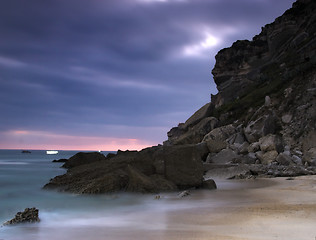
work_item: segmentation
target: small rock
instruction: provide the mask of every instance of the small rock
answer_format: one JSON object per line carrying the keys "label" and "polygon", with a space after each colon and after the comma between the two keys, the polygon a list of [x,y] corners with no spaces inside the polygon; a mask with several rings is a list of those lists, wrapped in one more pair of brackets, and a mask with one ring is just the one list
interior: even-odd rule
{"label": "small rock", "polygon": [[241,144],[238,149],[239,153],[243,154],[247,154],[248,152],[249,143],[247,142],[245,142]]}
{"label": "small rock", "polygon": [[39,216],[39,210],[33,207],[34,208],[27,208],[23,211],[25,212],[18,212],[13,219],[10,220],[4,223],[3,225],[12,225],[22,223],[33,223],[38,222],[40,221]]}
{"label": "small rock", "polygon": [[292,160],[292,158],[288,155],[284,153],[281,153],[277,156],[276,161],[281,165],[283,165],[287,166],[293,163]]}
{"label": "small rock", "polygon": [[291,177],[287,178],[285,179],[287,180],[295,180],[295,178]]}
{"label": "small rock", "polygon": [[268,107],[271,105],[271,98],[268,96],[266,96],[265,99],[265,106]]}
{"label": "small rock", "polygon": [[211,190],[213,189],[217,189],[217,186],[214,180],[213,179],[209,179],[204,181],[203,180],[202,187],[203,189],[207,189]]}
{"label": "small rock", "polygon": [[260,150],[260,146],[259,142],[253,142],[255,143],[251,143],[248,148],[248,152],[251,153],[252,153],[256,152]]}
{"label": "small rock", "polygon": [[154,199],[157,200],[161,199],[161,196],[160,195],[156,195]]}
{"label": "small rock", "polygon": [[287,124],[291,122],[292,118],[292,115],[288,114],[284,114],[286,115],[283,115],[281,119],[283,123]]}
{"label": "small rock", "polygon": [[301,158],[295,155],[293,155],[292,158],[294,163],[298,165],[303,165],[303,162]]}
{"label": "small rock", "polygon": [[277,156],[278,156],[278,152],[274,150],[272,151],[267,152],[262,155],[256,155],[261,161],[262,164],[269,164],[276,160]]}
{"label": "small rock", "polygon": [[293,89],[289,87],[290,88],[285,89],[284,91],[284,95],[286,98],[290,95],[293,90]]}
{"label": "small rock", "polygon": [[187,190],[184,191],[178,194],[178,197],[181,198],[185,197],[190,195],[190,192]]}

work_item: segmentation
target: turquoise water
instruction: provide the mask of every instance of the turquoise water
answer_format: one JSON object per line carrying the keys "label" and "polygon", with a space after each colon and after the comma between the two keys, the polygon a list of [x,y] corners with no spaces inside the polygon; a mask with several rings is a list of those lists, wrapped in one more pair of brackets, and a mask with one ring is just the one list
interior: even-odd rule
{"label": "turquoise water", "polygon": [[[214,191],[202,191],[180,200],[175,192],[163,194],[161,199],[155,200],[155,194],[130,194],[124,193],[97,195],[78,195],[53,191],[43,190],[42,187],[53,177],[64,173],[65,169],[59,168],[63,163],[52,163],[53,159],[68,158],[77,152],[61,151],[56,155],[46,155],[46,151],[33,151],[29,154],[11,150],[0,150],[0,225],[13,217],[18,211],[22,211],[29,206],[38,208],[41,221],[35,224],[24,224],[0,227],[0,240],[69,240],[73,239],[80,240],[100,240],[108,239],[112,240],[131,239],[168,239],[164,234],[170,230],[183,231],[189,226],[176,224],[172,219],[174,213],[205,207],[213,211],[236,204],[247,204],[251,199],[245,196],[242,191],[243,185],[237,182],[221,181],[217,182],[219,189]],[[185,235],[182,239],[191,239]],[[200,226],[192,226],[198,229]]]}

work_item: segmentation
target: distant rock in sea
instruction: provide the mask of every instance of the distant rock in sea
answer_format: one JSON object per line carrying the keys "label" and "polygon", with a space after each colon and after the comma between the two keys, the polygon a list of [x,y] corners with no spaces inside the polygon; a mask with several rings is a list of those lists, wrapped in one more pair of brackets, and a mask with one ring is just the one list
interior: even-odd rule
{"label": "distant rock in sea", "polygon": [[27,150],[22,150],[21,153],[31,153],[31,151]]}

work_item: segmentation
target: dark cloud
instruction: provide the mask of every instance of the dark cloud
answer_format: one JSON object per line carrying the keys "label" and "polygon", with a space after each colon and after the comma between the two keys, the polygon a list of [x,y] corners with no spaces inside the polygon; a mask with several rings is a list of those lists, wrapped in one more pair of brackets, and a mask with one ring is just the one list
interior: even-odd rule
{"label": "dark cloud", "polygon": [[249,38],[260,32],[261,26],[272,21],[290,7],[294,0],[239,0],[216,0],[212,1],[200,0],[169,0],[164,1],[144,0],[109,0],[105,1],[87,0],[31,0],[27,1],[11,0],[2,2],[0,10],[0,112],[0,131],[21,130],[46,131],[73,135],[139,138],[149,142],[159,143],[167,137],[165,131],[188,117],[201,106],[210,100],[210,93],[217,93],[211,74],[216,52],[222,48],[230,46],[235,40]]}

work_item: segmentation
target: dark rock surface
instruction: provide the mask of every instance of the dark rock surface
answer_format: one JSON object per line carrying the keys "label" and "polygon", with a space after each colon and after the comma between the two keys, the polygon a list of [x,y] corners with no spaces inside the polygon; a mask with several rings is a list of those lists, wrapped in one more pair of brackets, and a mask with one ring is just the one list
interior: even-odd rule
{"label": "dark rock surface", "polygon": [[204,171],[202,163],[203,149],[205,154],[207,147],[198,145],[183,145],[179,146],[159,146],[148,148],[138,152],[134,151],[119,152],[118,154],[110,158],[102,157],[96,161],[86,161],[87,157],[93,156],[88,153],[81,153],[70,159],[77,159],[80,164],[70,167],[66,174],[54,178],[43,188],[50,189],[57,189],[61,191],[66,191],[83,194],[92,193],[90,194],[120,191],[143,192],[151,192],[168,191],[194,187],[198,187],[202,184]]}
{"label": "dark rock surface", "polygon": [[34,208],[27,208],[22,212],[18,212],[13,219],[10,220],[4,223],[3,225],[13,225],[23,223],[33,223],[38,222],[40,221],[39,216],[39,210],[33,207]]}
{"label": "dark rock surface", "polygon": [[61,167],[67,168],[71,168],[86,164],[88,164],[92,162],[105,160],[107,158],[102,154],[97,152],[87,153],[79,152],[67,160],[63,166]]}
{"label": "dark rock surface", "polygon": [[51,161],[55,163],[61,162],[64,163],[68,161],[68,159],[59,159],[57,160],[56,158],[55,160]]}

